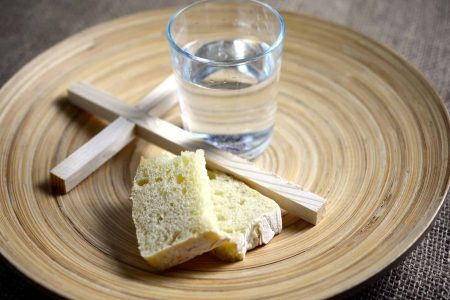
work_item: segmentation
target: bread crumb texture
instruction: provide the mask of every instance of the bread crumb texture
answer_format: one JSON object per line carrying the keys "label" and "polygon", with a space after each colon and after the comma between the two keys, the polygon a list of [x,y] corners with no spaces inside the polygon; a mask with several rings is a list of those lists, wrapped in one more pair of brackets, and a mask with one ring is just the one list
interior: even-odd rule
{"label": "bread crumb texture", "polygon": [[211,180],[210,182],[214,211],[218,219],[219,227],[230,240],[225,242],[213,250],[212,253],[222,260],[229,261],[243,260],[247,251],[261,245],[266,244],[277,234],[281,232],[282,226],[281,210],[277,203],[254,190],[250,188],[242,182],[222,173],[210,171],[208,174]]}
{"label": "bread crumb texture", "polygon": [[135,224],[140,253],[155,270],[163,270],[186,261],[196,256],[209,251],[214,255],[225,261],[243,260],[247,251],[268,242],[282,230],[281,209],[275,202],[237,180],[220,172],[207,172],[203,150],[194,152],[182,152],[180,156],[165,154],[155,157],[141,160],[134,179],[131,197],[133,202],[132,215]]}
{"label": "bread crumb texture", "polygon": [[219,245],[224,239],[219,229],[212,202],[210,186],[205,164],[204,154],[201,149],[194,152],[182,152],[181,156],[170,156],[166,154],[148,159],[141,159],[133,184],[131,198],[133,202],[132,212],[133,220],[135,224],[140,253],[149,263],[153,267],[159,271],[181,263],[210,250]]}

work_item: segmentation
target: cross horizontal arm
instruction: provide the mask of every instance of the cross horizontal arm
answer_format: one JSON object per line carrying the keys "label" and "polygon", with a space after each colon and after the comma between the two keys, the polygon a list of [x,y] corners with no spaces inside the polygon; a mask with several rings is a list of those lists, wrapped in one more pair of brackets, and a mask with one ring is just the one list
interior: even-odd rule
{"label": "cross horizontal arm", "polygon": [[291,183],[272,173],[261,169],[244,159],[218,149],[204,141],[193,136],[188,132],[170,123],[147,114],[135,111],[131,107],[112,96],[85,83],[78,83],[69,88],[69,101],[74,104],[98,116],[108,120],[112,120],[120,116],[125,117],[136,125],[135,131],[137,135],[175,154],[179,154],[182,150],[192,150],[201,149],[205,150],[206,161],[209,168],[227,173],[243,181],[251,187],[274,200],[283,208],[312,224],[317,224],[323,217],[325,210],[325,200],[316,194],[302,190],[298,185]]}
{"label": "cross horizontal arm", "polygon": [[[135,124],[127,119],[120,117],[116,119],[96,135],[61,162],[50,171],[51,178],[53,183],[61,193],[67,193],[132,141],[135,137],[134,130]],[[121,108],[132,111],[150,111],[151,115],[159,116],[165,113],[177,103],[174,86],[176,85],[172,74],[154,89],[139,103],[133,106],[133,110],[128,106]]]}

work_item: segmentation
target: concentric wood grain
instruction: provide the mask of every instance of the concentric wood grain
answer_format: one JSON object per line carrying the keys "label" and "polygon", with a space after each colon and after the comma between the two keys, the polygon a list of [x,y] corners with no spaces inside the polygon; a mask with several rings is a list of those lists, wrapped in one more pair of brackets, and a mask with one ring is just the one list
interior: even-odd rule
{"label": "concentric wood grain", "polygon": [[[99,131],[105,124],[68,104],[65,98],[67,87],[77,80],[86,80],[129,103],[135,103],[171,72],[167,44],[163,34],[171,9],[138,14],[87,30],[59,44],[32,61],[5,85],[0,92],[0,242],[2,254],[30,278],[62,295],[80,298],[223,298],[250,298],[273,297],[320,298],[337,294],[357,285],[388,266],[416,242],[430,224],[442,203],[449,181],[449,125],[447,113],[438,96],[422,76],[402,59],[382,46],[344,28],[304,16],[284,14],[287,25],[277,120],[274,139],[270,147],[255,163],[326,197],[329,202],[326,218],[315,228],[287,214],[283,219],[284,231],[269,244],[247,254],[246,261],[228,264],[205,255],[163,273],[148,273],[146,264],[138,255],[129,197],[131,180],[140,156],[156,154],[159,149],[143,141],[134,142],[66,196],[57,195],[49,184],[49,170]],[[175,108],[165,118],[179,125],[179,114]]]}

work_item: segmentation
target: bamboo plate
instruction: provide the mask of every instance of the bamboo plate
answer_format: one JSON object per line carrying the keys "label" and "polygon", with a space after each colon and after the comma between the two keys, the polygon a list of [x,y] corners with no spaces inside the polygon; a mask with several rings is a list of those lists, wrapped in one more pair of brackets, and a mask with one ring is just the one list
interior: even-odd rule
{"label": "bamboo plate", "polygon": [[[49,170],[104,127],[104,123],[68,104],[65,99],[67,87],[77,80],[87,80],[130,103],[136,102],[171,72],[168,48],[163,32],[172,9],[142,13],[100,25],[69,38],[33,60],[9,81],[0,91],[0,173],[1,218],[0,229],[1,253],[22,272],[43,286],[61,295],[80,298],[198,298],[251,298],[274,297],[319,298],[336,295],[362,283],[394,262],[424,234],[441,206],[449,182],[449,121],[446,109],[432,87],[414,68],[388,49],[347,29],[305,16],[284,13],[287,25],[277,123],[273,143],[257,163],[329,199],[326,219],[314,227],[288,215],[284,217],[284,231],[269,244],[249,253],[244,263],[222,263],[206,254],[164,273],[152,274],[138,254],[129,199],[130,185],[140,154],[156,154],[160,149],[140,140],[133,143],[68,195],[56,195],[49,183]],[[175,108],[165,118],[179,124],[179,112]]]}

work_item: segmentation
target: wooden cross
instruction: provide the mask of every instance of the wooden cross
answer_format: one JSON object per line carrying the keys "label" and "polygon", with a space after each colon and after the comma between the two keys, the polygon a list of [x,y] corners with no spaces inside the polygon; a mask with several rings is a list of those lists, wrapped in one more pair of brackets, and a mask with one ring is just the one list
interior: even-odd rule
{"label": "wooden cross", "polygon": [[50,171],[54,183],[63,192],[68,192],[90,174],[134,139],[136,135],[149,141],[158,146],[176,154],[186,150],[204,149],[208,168],[229,174],[277,202],[282,208],[312,224],[317,224],[323,217],[325,210],[325,199],[313,193],[305,191],[297,185],[289,182],[274,174],[261,169],[250,162],[239,157],[218,149],[206,142],[193,136],[188,132],[166,121],[156,118],[173,106],[176,101],[174,91],[174,78],[170,76],[140,103],[134,106],[130,106],[116,98],[84,82],[75,83],[69,90],[69,101],[74,104],[112,123]]}

